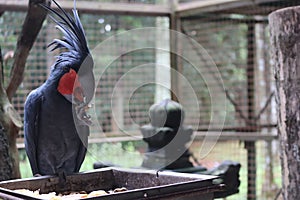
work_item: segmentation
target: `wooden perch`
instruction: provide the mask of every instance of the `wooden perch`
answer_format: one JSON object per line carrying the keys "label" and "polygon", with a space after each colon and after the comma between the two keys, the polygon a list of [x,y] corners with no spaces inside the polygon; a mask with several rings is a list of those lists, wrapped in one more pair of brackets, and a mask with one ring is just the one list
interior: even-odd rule
{"label": "wooden perch", "polygon": [[261,116],[267,108],[269,104],[270,104],[273,97],[275,93],[276,92],[272,92],[269,96],[266,102],[265,103],[265,104],[261,110],[259,112],[255,118],[255,121],[258,121],[259,120]]}
{"label": "wooden perch", "polygon": [[4,76],[3,78],[4,75],[3,68],[3,62],[2,49],[0,45],[0,90],[2,88],[2,84],[4,80]]}
{"label": "wooden perch", "polygon": [[30,49],[31,49],[38,34],[42,26],[43,22],[47,15],[47,11],[38,5],[41,4],[46,4],[50,5],[51,1],[49,0],[30,0],[29,2],[27,15],[23,24],[22,31],[18,39],[16,50],[14,56],[14,60],[11,72],[11,77],[10,81],[6,90],[8,97],[10,101],[17,90],[19,86],[23,80],[26,61],[29,54]]}
{"label": "wooden perch", "polygon": [[247,125],[251,124],[249,119],[244,115],[242,109],[241,111],[240,107],[234,100],[230,95],[228,90],[225,90],[226,96],[227,98],[234,107],[236,112],[238,113],[242,120],[243,119]]}
{"label": "wooden perch", "polygon": [[261,116],[267,108],[271,102],[272,99],[275,93],[276,92],[273,92],[270,94],[263,107],[259,112],[255,118],[254,119],[254,123],[244,115],[243,111],[240,108],[240,107],[234,100],[229,93],[229,91],[227,90],[225,90],[226,96],[227,98],[234,107],[236,112],[238,113],[242,120],[243,119],[245,121],[246,125],[250,126],[252,125],[256,125],[256,123],[260,118]]}

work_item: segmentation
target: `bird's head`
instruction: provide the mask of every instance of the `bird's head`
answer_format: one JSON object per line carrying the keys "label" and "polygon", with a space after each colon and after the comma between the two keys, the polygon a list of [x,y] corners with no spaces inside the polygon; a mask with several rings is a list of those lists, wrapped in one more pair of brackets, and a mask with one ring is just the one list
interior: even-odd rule
{"label": "bird's head", "polygon": [[73,17],[68,13],[54,0],[52,0],[57,7],[57,11],[43,4],[40,5],[49,11],[50,17],[56,24],[56,28],[60,30],[63,34],[63,39],[55,39],[47,46],[52,47],[51,51],[58,49],[63,50],[57,57],[52,70],[51,75],[53,77],[58,81],[57,91],[75,105],[76,112],[78,119],[85,118],[86,120],[85,109],[93,98],[95,87],[95,81],[93,71],[94,62],[88,47],[85,33],[76,9],[76,1],[74,1]]}

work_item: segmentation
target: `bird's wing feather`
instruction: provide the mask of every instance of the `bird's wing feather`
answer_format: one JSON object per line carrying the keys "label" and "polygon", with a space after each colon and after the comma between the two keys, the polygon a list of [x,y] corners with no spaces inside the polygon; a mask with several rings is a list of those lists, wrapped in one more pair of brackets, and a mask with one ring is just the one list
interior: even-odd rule
{"label": "bird's wing feather", "polygon": [[25,104],[24,113],[24,131],[25,143],[25,147],[30,163],[32,169],[33,175],[38,174],[39,174],[39,170],[38,168],[36,151],[37,147],[38,135],[39,127],[38,127],[42,100],[43,96],[35,90],[29,94],[29,95],[26,100]]}
{"label": "bird's wing feather", "polygon": [[82,164],[84,160],[86,154],[88,143],[89,127],[85,125],[81,125],[76,127],[81,141],[82,143],[78,148],[78,153],[76,162],[76,166],[75,167],[76,171],[79,171]]}

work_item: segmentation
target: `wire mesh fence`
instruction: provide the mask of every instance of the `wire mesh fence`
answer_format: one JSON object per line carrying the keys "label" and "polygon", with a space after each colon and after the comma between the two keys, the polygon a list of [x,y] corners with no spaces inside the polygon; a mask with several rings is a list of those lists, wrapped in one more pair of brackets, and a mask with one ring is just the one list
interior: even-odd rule
{"label": "wire mesh fence", "polygon": [[[240,193],[228,199],[255,199],[272,199],[280,187],[280,170],[278,158],[278,146],[277,141],[239,141],[239,137],[244,133],[254,132],[263,135],[276,134],[276,108],[274,96],[274,81],[269,49],[269,37],[267,16],[272,10],[293,5],[300,5],[300,1],[275,1],[243,7],[239,4],[235,7],[220,9],[208,12],[201,10],[179,17],[180,23],[179,31],[189,37],[175,41],[181,55],[177,57],[176,67],[170,61],[170,52],[155,47],[160,46],[162,42],[166,42],[166,47],[172,43],[172,34],[168,35],[163,32],[158,32],[145,31],[142,39],[138,37],[132,40],[124,41],[121,35],[129,30],[148,27],[169,28],[170,21],[169,17],[98,14],[82,13],[81,17],[91,50],[101,47],[99,54],[94,54],[94,59],[101,63],[112,58],[107,55],[101,54],[101,50],[119,54],[106,66],[96,66],[95,73],[99,79],[95,96],[94,104],[98,126],[93,127],[93,134],[98,134],[123,136],[125,130],[139,134],[139,126],[149,123],[148,111],[150,106],[157,101],[161,91],[164,97],[171,97],[170,90],[175,84],[186,114],[185,124],[192,125],[196,133],[203,131],[207,134],[220,131],[236,133],[236,139],[218,142],[212,152],[203,158],[199,158],[202,164],[211,167],[225,159],[231,159],[242,163]],[[13,104],[23,118],[24,102],[29,92],[39,86],[47,79],[52,65],[58,52],[49,52],[47,45],[55,38],[61,37],[51,20],[47,19],[42,28],[27,61],[24,80],[13,99]],[[4,57],[5,84],[8,82],[13,53],[26,12],[5,11],[0,18],[0,43]],[[158,64],[167,65],[177,71],[185,78],[177,82],[171,82],[172,75],[170,67],[164,75],[157,67]],[[120,0],[107,0],[106,3],[162,4],[167,5],[168,1]],[[190,147],[197,157],[201,141],[195,141]],[[160,77],[170,83],[169,89],[155,83]],[[134,45],[149,46],[152,48],[140,48],[129,51]],[[107,43],[111,38],[115,39],[115,44]],[[178,1],[182,3],[196,2],[198,1]],[[194,106],[194,97],[198,102]],[[20,131],[20,139],[24,133]]]}

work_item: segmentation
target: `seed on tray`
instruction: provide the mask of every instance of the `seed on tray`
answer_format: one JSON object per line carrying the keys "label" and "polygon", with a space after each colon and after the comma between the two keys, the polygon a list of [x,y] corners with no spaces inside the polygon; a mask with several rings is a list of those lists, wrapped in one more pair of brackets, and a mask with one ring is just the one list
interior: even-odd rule
{"label": "seed on tray", "polygon": [[123,191],[127,191],[127,188],[123,187],[119,188],[117,188],[113,190],[114,193],[123,192]]}
{"label": "seed on tray", "polygon": [[87,195],[87,198],[92,197],[102,196],[103,195],[108,194],[106,191],[102,190],[96,190],[98,191],[93,191]]}
{"label": "seed on tray", "polygon": [[16,192],[25,195],[42,199],[53,200],[64,200],[83,199],[88,198],[101,196],[103,195],[116,193],[120,192],[127,191],[127,188],[123,187],[119,188],[117,188],[108,192],[107,192],[103,190],[99,190],[93,191],[88,194],[84,191],[76,192],[64,192],[57,195],[56,194],[55,192],[51,192],[46,194],[40,194],[40,192],[39,190],[33,191],[26,189],[21,189],[13,190]]}

